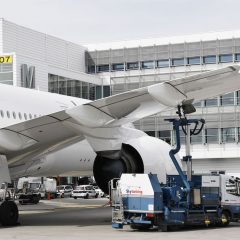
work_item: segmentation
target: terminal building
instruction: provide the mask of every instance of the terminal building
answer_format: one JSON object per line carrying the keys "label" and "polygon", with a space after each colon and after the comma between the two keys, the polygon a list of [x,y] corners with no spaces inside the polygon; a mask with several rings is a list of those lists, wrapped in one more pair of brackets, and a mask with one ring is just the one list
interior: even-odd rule
{"label": "terminal building", "polygon": [[[212,33],[170,38],[152,39],[83,46],[32,30],[4,20],[0,18],[0,83],[9,84],[84,98],[93,100],[141,87],[178,78],[235,64],[240,63],[240,32],[232,32]],[[195,103],[196,113],[191,115],[195,118],[203,118],[207,121],[200,135],[191,137],[191,147],[193,158],[193,169],[195,173],[218,172],[223,172],[240,175],[240,90],[225,95]],[[167,118],[176,116],[175,111],[170,111],[146,118],[134,123],[136,127],[144,131],[148,134],[167,141],[171,145],[175,144],[174,132],[171,125],[163,121]],[[183,142],[184,137],[182,133]]]}

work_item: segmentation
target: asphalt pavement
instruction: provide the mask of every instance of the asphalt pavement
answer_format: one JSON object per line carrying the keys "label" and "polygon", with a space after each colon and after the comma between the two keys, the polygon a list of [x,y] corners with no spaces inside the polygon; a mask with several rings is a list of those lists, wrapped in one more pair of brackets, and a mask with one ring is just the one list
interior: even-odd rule
{"label": "asphalt pavement", "polygon": [[16,239],[23,240],[43,240],[56,239],[60,240],[64,239],[71,240],[78,240],[82,239],[87,240],[98,240],[102,239],[107,240],[119,240],[138,239],[149,240],[153,239],[182,240],[240,240],[240,223],[236,223],[232,224],[228,227],[224,228],[203,227],[199,228],[190,228],[172,232],[159,232],[155,230],[145,232],[141,232],[125,227],[121,230],[112,229],[111,224],[111,208],[107,206],[108,199],[76,199],[67,198],[65,199],[45,200],[36,205],[29,205],[19,206],[20,214],[19,220],[20,224],[15,227],[6,228],[0,227],[0,240]]}

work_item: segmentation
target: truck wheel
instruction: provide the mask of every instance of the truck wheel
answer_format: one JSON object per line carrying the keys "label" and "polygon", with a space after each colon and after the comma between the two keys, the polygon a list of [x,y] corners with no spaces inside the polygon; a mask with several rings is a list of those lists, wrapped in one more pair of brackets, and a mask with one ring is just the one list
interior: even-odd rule
{"label": "truck wheel", "polygon": [[143,224],[132,224],[134,223],[130,224],[131,229],[145,231],[143,230],[147,230],[151,228],[151,225]]}
{"label": "truck wheel", "polygon": [[223,211],[221,215],[221,219],[226,219],[226,222],[225,223],[221,223],[221,226],[225,227],[229,225],[230,221],[230,216],[228,212],[227,211]]}
{"label": "truck wheel", "polygon": [[61,198],[64,198],[64,194],[63,195],[62,193]]}
{"label": "truck wheel", "polygon": [[75,197],[74,195],[74,199],[77,199],[76,195]]}
{"label": "truck wheel", "polygon": [[88,193],[85,197],[85,199],[88,199],[89,197]]}
{"label": "truck wheel", "polygon": [[161,228],[162,232],[168,232],[169,228],[168,230],[168,225],[162,225]]}
{"label": "truck wheel", "polygon": [[19,215],[18,208],[15,202],[11,201],[5,201],[1,204],[0,209],[0,221],[3,226],[12,226],[17,225]]}

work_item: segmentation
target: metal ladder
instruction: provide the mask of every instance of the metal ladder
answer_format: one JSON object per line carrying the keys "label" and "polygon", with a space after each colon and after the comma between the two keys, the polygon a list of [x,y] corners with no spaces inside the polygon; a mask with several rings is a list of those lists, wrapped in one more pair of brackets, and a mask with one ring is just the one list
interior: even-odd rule
{"label": "metal ladder", "polygon": [[122,224],[124,220],[123,208],[123,204],[121,191],[119,186],[118,185],[118,180],[120,179],[112,179],[110,182],[110,191],[111,207],[113,208],[112,211],[112,221],[113,223],[117,223]]}

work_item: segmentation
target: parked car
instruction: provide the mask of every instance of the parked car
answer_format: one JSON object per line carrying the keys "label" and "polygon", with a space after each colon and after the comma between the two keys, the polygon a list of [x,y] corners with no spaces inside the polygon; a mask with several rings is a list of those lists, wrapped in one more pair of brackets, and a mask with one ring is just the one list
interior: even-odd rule
{"label": "parked car", "polygon": [[97,197],[101,197],[101,198],[105,196],[105,194],[98,186],[94,186],[94,188],[97,194]]}
{"label": "parked car", "polygon": [[57,196],[62,198],[67,197],[71,197],[72,195],[72,193],[73,189],[71,185],[59,185],[57,188]]}
{"label": "parked car", "polygon": [[95,190],[92,185],[79,185],[81,186],[77,186],[75,190],[72,191],[72,197],[75,199],[79,198],[83,198],[87,199],[90,198],[94,198],[98,197],[98,195],[96,191]]}

